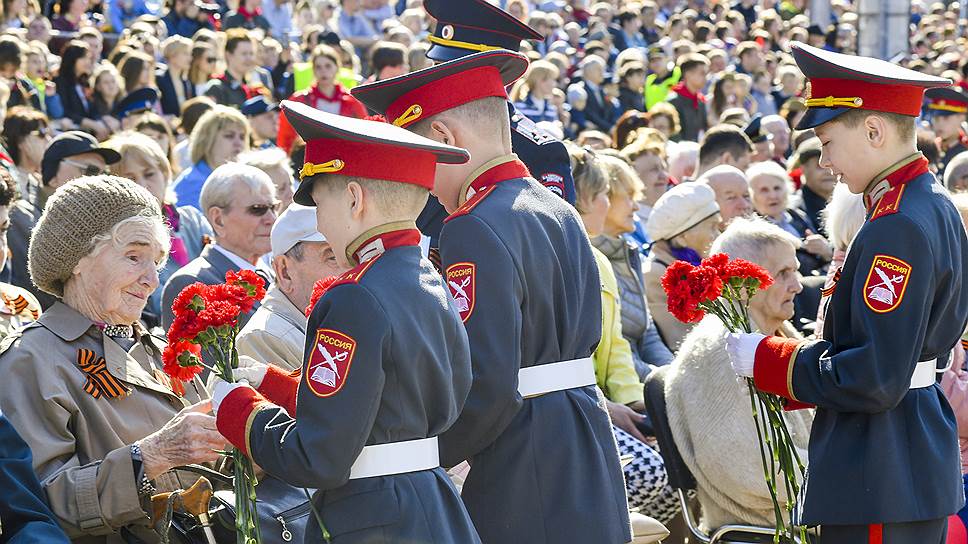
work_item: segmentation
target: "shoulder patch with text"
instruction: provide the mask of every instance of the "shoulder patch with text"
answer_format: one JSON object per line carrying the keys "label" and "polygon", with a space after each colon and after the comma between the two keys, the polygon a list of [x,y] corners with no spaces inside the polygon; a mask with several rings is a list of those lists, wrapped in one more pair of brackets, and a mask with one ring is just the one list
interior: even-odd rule
{"label": "shoulder patch with text", "polygon": [[873,311],[879,313],[887,313],[896,309],[901,303],[913,268],[905,261],[886,255],[875,255],[864,286],[864,299],[867,306]]}
{"label": "shoulder patch with text", "polygon": [[307,385],[312,392],[320,397],[328,397],[337,393],[346,382],[355,351],[356,343],[354,339],[338,331],[330,329],[318,329],[305,374]]}
{"label": "shoulder patch with text", "polygon": [[462,321],[466,323],[474,310],[475,300],[475,293],[476,283],[475,278],[476,264],[467,262],[456,263],[448,267],[445,275],[448,287],[451,293],[461,317]]}
{"label": "shoulder patch with text", "polygon": [[554,172],[546,172],[540,176],[540,183],[550,190],[558,196],[563,198],[565,189],[564,182],[564,178],[560,175]]}

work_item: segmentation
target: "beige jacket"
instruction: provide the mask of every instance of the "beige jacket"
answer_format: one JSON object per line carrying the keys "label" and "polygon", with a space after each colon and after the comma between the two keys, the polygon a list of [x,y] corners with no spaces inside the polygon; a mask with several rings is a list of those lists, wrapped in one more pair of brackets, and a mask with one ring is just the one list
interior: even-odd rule
{"label": "beige jacket", "polygon": [[[723,337],[726,329],[719,318],[709,315],[688,334],[668,371],[665,391],[669,421],[673,436],[684,461],[696,478],[698,499],[701,506],[700,525],[708,532],[731,522],[770,527],[774,521],[773,505],[765,480],[748,391],[745,385],[739,383],[729,361]],[[807,463],[807,447],[813,416],[813,410],[800,410],[783,413],[802,462]],[[789,337],[798,337],[791,324],[785,323],[782,332]],[[778,483],[778,492],[784,501],[786,497],[781,479]]]}
{"label": "beige jacket", "polygon": [[307,318],[301,310],[297,309],[281,290],[274,284],[267,292],[259,308],[252,316],[237,336],[237,348],[239,355],[248,356],[260,362],[271,363],[291,371],[302,368],[306,337]]}
{"label": "beige jacket", "polygon": [[668,266],[676,260],[668,250],[664,243],[656,243],[652,248],[649,255],[643,265],[643,275],[646,294],[649,310],[663,340],[670,350],[675,353],[686,336],[694,325],[681,322],[670,313],[667,306],[667,295],[660,281]]}
{"label": "beige jacket", "polygon": [[[34,468],[46,492],[53,513],[71,538],[80,543],[121,543],[120,529],[124,527],[147,542],[159,542],[158,535],[148,528],[148,520],[139,503],[129,445],[158,430],[184,407],[199,401],[205,393],[198,383],[188,384],[184,399],[173,394],[161,372],[161,353],[164,343],[137,330],[141,340],[127,351],[112,339],[106,338],[92,322],[65,304],[57,302],[35,322],[5,339],[0,348],[0,407],[32,450]],[[78,351],[83,347],[104,358],[108,372],[123,383],[130,391],[126,396],[114,399],[96,398],[83,390],[88,377],[78,366]],[[189,474],[166,473],[155,481],[160,491],[190,486],[197,478]]]}

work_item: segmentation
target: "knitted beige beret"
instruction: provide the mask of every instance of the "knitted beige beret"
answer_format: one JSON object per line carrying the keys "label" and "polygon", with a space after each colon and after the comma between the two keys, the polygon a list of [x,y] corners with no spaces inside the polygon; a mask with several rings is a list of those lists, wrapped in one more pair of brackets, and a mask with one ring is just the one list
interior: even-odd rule
{"label": "knitted beige beret", "polygon": [[32,282],[43,291],[59,297],[63,296],[64,285],[81,259],[91,252],[94,237],[108,233],[118,222],[137,215],[161,217],[160,206],[156,198],[145,189],[129,180],[114,176],[103,175],[76,179],[58,188],[48,200],[42,215],[32,231],[28,253],[28,267]]}

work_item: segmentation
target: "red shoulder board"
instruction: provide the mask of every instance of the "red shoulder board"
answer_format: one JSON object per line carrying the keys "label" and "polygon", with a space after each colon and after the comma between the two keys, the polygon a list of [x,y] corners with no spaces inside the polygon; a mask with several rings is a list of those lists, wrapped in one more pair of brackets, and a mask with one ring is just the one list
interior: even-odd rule
{"label": "red shoulder board", "polygon": [[378,256],[349,270],[338,276],[331,276],[315,282],[309,305],[305,308],[304,312],[308,319],[316,304],[330,289],[338,285],[357,283],[369,268],[380,257]]}
{"label": "red shoulder board", "polygon": [[887,192],[880,200],[874,210],[869,221],[874,221],[874,220],[887,215],[891,215],[897,213],[899,209],[906,184],[900,184]]}
{"label": "red shoulder board", "polygon": [[491,186],[482,191],[476,193],[472,198],[467,201],[453,213],[443,220],[445,223],[457,217],[465,215],[469,213],[495,189],[496,185],[491,185]]}

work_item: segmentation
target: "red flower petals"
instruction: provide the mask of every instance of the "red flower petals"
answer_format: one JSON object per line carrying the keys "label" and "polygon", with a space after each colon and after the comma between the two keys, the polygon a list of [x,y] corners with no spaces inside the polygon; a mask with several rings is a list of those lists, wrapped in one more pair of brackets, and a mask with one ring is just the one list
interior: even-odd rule
{"label": "red flower petals", "polygon": [[309,304],[304,310],[305,314],[308,318],[319,299],[325,294],[332,285],[340,276],[333,275],[323,279],[319,280],[314,283],[313,290]]}
{"label": "red flower petals", "polygon": [[163,351],[162,355],[164,372],[173,379],[183,381],[190,381],[202,371],[201,360],[201,346],[185,340],[180,340],[175,342],[168,344]]}

